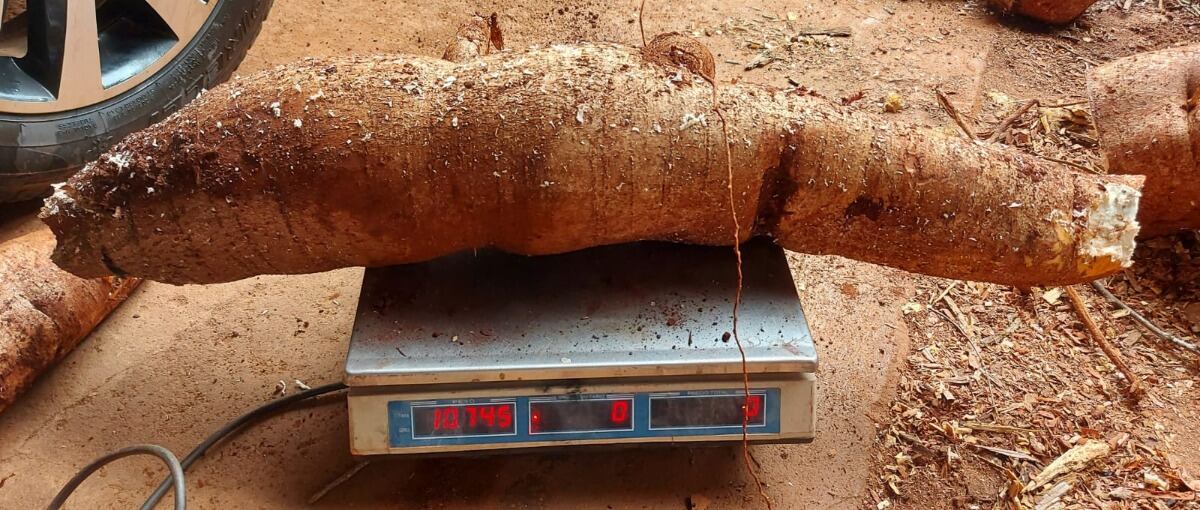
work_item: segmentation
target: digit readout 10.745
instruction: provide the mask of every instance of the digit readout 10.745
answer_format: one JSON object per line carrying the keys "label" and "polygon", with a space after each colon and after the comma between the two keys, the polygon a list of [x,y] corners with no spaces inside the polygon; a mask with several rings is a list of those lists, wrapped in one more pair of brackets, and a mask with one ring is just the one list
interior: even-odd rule
{"label": "digit readout 10.745", "polygon": [[502,402],[497,403],[429,406],[412,406],[412,433],[414,438],[502,435],[515,435],[515,402]]}

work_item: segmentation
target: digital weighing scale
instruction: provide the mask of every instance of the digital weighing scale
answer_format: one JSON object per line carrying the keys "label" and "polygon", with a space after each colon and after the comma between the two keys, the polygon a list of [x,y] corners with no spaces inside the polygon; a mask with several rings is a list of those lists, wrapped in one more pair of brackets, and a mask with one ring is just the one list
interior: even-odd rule
{"label": "digital weighing scale", "polygon": [[743,246],[745,281],[738,322],[751,387],[748,400],[743,391],[742,361],[730,331],[736,277],[734,256],[730,247],[702,247],[650,242],[602,247],[556,256],[524,257],[490,251],[468,252],[423,263],[366,270],[346,363],[351,450],[357,455],[470,452],[592,445],[741,441],[744,412],[751,442],[810,442],[814,434],[816,352],[783,251],[771,243],[756,240]]}

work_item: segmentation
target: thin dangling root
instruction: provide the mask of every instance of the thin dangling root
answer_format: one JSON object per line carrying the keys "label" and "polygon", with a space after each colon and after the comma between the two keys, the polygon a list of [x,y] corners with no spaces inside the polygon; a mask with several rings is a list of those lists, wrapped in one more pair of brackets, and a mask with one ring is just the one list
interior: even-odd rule
{"label": "thin dangling root", "polygon": [[679,33],[666,33],[655,36],[647,45],[644,41],[644,28],[642,55],[649,62],[670,67],[681,66],[698,75],[712,86],[712,107],[721,123],[726,164],[729,206],[733,224],[733,248],[736,262],[737,282],[732,313],[732,335],[740,355],[744,396],[742,424],[742,450],[745,467],[752,477],[759,494],[769,510],[774,508],[753,465],[749,452],[748,429],[749,420],[748,405],[750,394],[749,377],[746,353],[738,332],[738,315],[743,289],[743,261],[740,249],[741,237],[741,226],[737,215],[732,153],[729,144],[728,124],[719,105],[718,90],[715,73],[715,62],[710,51],[699,41]]}

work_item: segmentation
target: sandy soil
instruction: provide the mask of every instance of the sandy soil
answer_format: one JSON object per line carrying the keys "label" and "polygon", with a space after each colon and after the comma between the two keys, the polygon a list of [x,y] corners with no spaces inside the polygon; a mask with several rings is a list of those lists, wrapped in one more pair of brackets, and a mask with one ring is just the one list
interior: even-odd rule
{"label": "sandy soil", "polygon": [[[301,380],[310,385],[338,380],[362,271],[350,269],[315,275],[255,278],[224,285],[182,288],[148,282],[75,352],[0,418],[0,509],[42,506],[77,468],[101,453],[132,443],[160,443],[182,453],[222,423],[271,397],[277,381]],[[1067,32],[1048,32],[1029,23],[1000,20],[975,2],[872,0],[849,2],[800,1],[727,3],[707,0],[671,3],[651,1],[646,17],[647,34],[673,30],[698,33],[717,55],[721,77],[786,87],[790,80],[830,97],[863,97],[849,107],[876,110],[883,95],[896,90],[909,105],[895,120],[955,129],[932,97],[938,86],[967,114],[980,115],[990,92],[1064,102],[1080,97],[1084,68],[1096,62],[1197,37],[1180,12],[1160,13],[1141,1],[1131,13],[1107,5]],[[811,445],[753,447],[775,508],[855,508],[905,502],[915,508],[953,506],[947,492],[967,486],[985,502],[1004,484],[986,465],[967,465],[961,478],[918,477],[907,501],[885,492],[879,477],[894,452],[876,443],[896,416],[897,382],[912,369],[909,342],[952,337],[953,331],[916,329],[902,311],[925,289],[946,283],[838,258],[794,255],[791,261],[822,355],[820,433]],[[400,459],[376,461],[313,506],[328,508],[687,508],[687,498],[711,501],[712,509],[757,506],[735,447],[638,450],[481,458]],[[436,55],[466,13],[499,11],[510,47],[595,39],[639,44],[635,2],[441,2],[280,0],[240,72],[248,73],[304,56],[395,51]],[[220,447],[188,476],[193,508],[298,508],[323,485],[355,465],[347,450],[344,403],[333,401],[274,417]],[[163,472],[153,461],[136,459],[105,469],[73,498],[73,508],[128,508],[141,500]],[[778,42],[799,29],[850,29],[851,37],[810,37],[772,51],[776,62],[748,72],[742,68],[763,52],[754,45]],[[1,211],[0,240],[35,227],[26,206]],[[1196,420],[1186,417],[1164,420],[1172,430],[1195,432]]]}

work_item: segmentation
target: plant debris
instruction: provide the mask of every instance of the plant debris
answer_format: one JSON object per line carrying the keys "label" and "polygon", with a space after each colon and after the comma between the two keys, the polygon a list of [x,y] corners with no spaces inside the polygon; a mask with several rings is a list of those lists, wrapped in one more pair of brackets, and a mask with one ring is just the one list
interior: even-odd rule
{"label": "plant debris", "polygon": [[[1177,420],[1195,420],[1186,410],[1197,397],[1200,362],[1191,352],[1146,332],[1121,309],[1112,312],[1106,297],[1079,286],[1077,293],[1092,311],[1097,328],[1120,349],[1134,374],[1145,383],[1145,398],[1138,402],[1122,397],[1125,377],[1093,342],[1062,288],[1034,290],[1030,294],[997,285],[928,279],[902,309],[913,343],[887,422],[880,424],[877,447],[880,468],[876,495],[868,504],[906,507],[904,501],[953,501],[955,508],[1055,509],[1092,508],[1192,508],[1172,504],[1197,501],[1200,483],[1179,464],[1185,438],[1167,431],[1179,429]],[[1200,236],[1190,233],[1147,241],[1139,246],[1138,263],[1108,281],[1112,295],[1145,311],[1146,320],[1186,342],[1192,341],[1186,305],[1200,302]]]}

